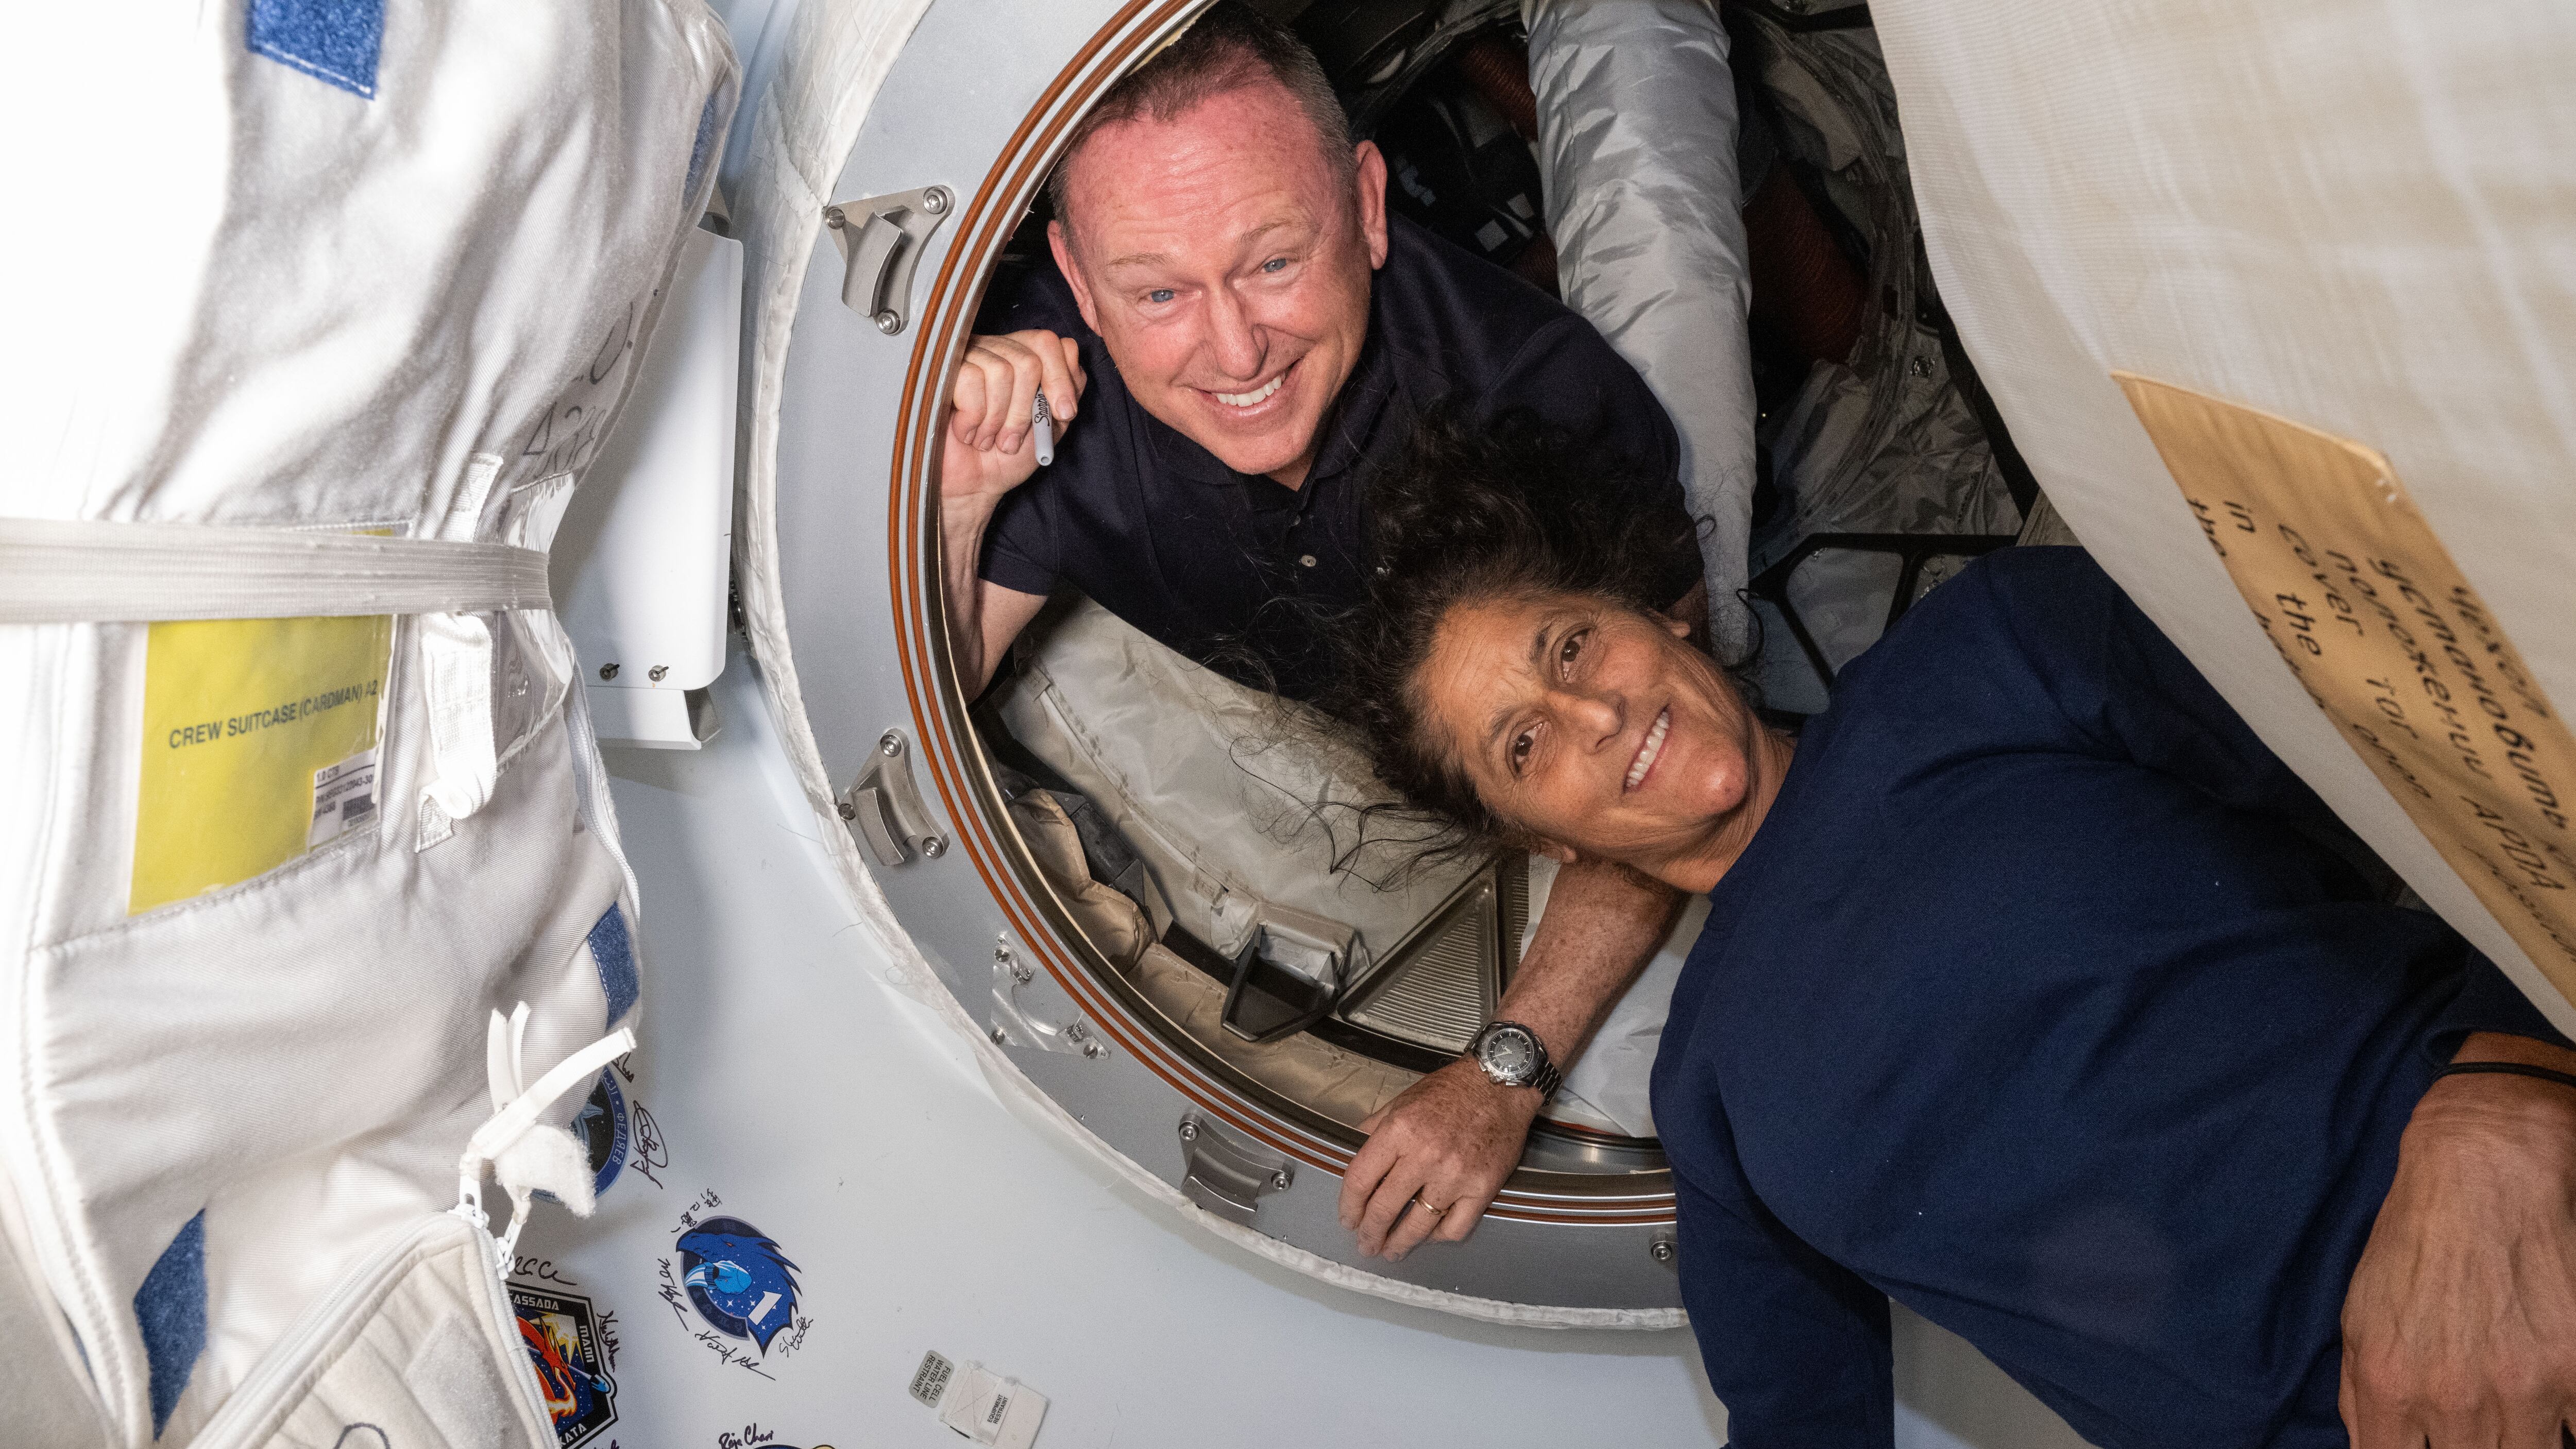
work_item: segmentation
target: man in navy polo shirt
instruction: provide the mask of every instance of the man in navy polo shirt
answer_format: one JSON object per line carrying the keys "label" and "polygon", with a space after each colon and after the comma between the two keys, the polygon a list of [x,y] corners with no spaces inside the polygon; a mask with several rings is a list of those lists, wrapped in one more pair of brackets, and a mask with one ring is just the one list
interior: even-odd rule
{"label": "man in navy polo shirt", "polygon": [[[1316,612],[1357,602],[1362,591],[1365,483],[1430,404],[1452,398],[1484,418],[1525,407],[1663,486],[1636,506],[1682,509],[1676,434],[1644,382],[1583,319],[1527,285],[1387,213],[1385,161],[1371,143],[1351,144],[1337,99],[1314,60],[1289,33],[1240,4],[1222,3],[1108,94],[1077,130],[1051,183],[1057,219],[1048,229],[1055,266],[997,288],[956,380],[941,477],[947,596],[956,661],[978,690],[1053,589],[1069,583],[1150,636],[1239,680],[1303,698],[1324,682]],[[1372,1137],[1346,1177],[1341,1213],[1365,1252],[1398,1256],[1429,1236],[1462,1240],[1515,1165],[1543,1097],[1464,1060],[1427,1077],[1370,1122]],[[1661,944],[1677,907],[1671,891],[1606,866],[1567,868],[1559,877],[1499,1015],[1528,1027],[1558,1065],[1576,1055]],[[1670,592],[1676,616],[1705,622],[1696,550],[1677,552]],[[1033,482],[1032,411],[1040,388],[1065,436],[1053,465]]]}

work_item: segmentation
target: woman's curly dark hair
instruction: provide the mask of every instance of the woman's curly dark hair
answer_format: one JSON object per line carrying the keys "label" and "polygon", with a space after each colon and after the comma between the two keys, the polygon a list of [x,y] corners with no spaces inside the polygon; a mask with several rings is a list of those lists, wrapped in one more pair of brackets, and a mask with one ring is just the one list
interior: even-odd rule
{"label": "woman's curly dark hair", "polygon": [[1427,738],[1416,680],[1444,617],[1461,602],[1563,592],[1593,595],[1641,610],[1667,609],[1700,578],[1696,522],[1673,501],[1668,482],[1617,460],[1584,456],[1574,438],[1522,409],[1482,423],[1446,403],[1423,415],[1401,460],[1372,479],[1369,495],[1371,578],[1365,602],[1330,622],[1331,682],[1316,703],[1355,738],[1377,775],[1402,796],[1405,810],[1432,829],[1411,831],[1424,863],[1518,843],[1517,832],[1482,803],[1456,759]]}

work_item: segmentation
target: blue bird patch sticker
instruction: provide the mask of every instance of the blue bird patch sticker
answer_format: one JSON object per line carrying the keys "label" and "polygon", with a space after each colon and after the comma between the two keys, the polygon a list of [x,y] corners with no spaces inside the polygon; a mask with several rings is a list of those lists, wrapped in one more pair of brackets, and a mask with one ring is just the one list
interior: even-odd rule
{"label": "blue bird patch sticker", "polygon": [[772,1341],[794,1322],[798,1293],[794,1262],[785,1257],[777,1243],[743,1220],[729,1216],[704,1219],[680,1236],[676,1244],[682,1284],[691,1305],[708,1325],[724,1335],[753,1341],[765,1356]]}

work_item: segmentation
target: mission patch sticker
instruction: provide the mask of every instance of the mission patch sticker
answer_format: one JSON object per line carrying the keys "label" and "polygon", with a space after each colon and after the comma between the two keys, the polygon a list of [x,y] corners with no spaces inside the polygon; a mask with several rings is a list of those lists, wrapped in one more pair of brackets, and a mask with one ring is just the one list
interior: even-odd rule
{"label": "mission patch sticker", "polygon": [[594,1194],[604,1193],[617,1178],[628,1156],[631,1135],[628,1109],[613,1068],[603,1069],[587,1099],[568,1127],[582,1147],[593,1178]]}
{"label": "mission patch sticker", "polygon": [[615,1385],[602,1349],[599,1325],[590,1300],[581,1296],[512,1285],[509,1290],[524,1346],[530,1357],[560,1449],[575,1449],[615,1421]]}
{"label": "mission patch sticker", "polygon": [[734,1217],[711,1217],[700,1222],[679,1237],[676,1247],[687,1298],[705,1322],[725,1335],[754,1342],[765,1355],[773,1340],[795,1320],[799,1288],[794,1275],[795,1264],[784,1256],[777,1243],[746,1222]]}

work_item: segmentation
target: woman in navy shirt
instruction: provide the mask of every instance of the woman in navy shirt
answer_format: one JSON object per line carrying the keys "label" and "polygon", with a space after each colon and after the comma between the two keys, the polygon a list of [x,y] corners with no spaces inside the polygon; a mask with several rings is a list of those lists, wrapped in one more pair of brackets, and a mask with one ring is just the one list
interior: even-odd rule
{"label": "woman in navy shirt", "polygon": [[[1889,1298],[1959,1333],[2103,1447],[2245,1445],[2433,1445],[2554,1447],[2576,1402],[2576,1078],[2435,1074],[2456,1056],[2576,1071],[2576,1052],[2500,974],[2437,918],[2380,901],[2338,822],[2079,549],[2016,549],[1975,564],[1922,602],[1841,678],[1833,704],[1793,741],[1762,726],[1723,674],[1625,586],[1615,520],[1548,520],[1502,496],[1461,507],[1455,477],[1563,466],[1521,438],[1517,463],[1437,425],[1385,488],[1377,594],[1344,635],[1363,671],[1334,706],[1366,735],[1383,775],[1479,839],[1620,863],[1713,899],[1709,923],[1678,986],[1654,1078],[1654,1107],[1678,1185],[1682,1284],[1707,1367],[1739,1446],[1890,1444]],[[1447,472],[1439,510],[1407,508],[1406,476]]]}

